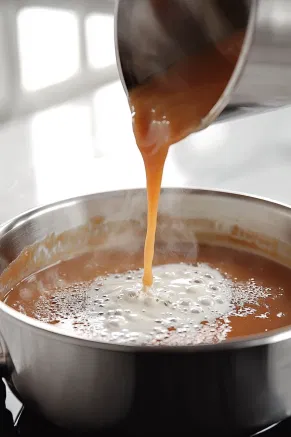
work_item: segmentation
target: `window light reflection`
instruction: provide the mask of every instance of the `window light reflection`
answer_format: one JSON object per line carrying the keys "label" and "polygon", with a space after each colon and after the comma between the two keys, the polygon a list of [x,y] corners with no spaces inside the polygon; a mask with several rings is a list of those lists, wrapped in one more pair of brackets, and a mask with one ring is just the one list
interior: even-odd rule
{"label": "window light reflection", "polygon": [[90,167],[92,164],[93,153],[91,127],[91,109],[89,104],[74,103],[47,110],[32,117],[31,122],[31,131],[32,157],[36,180],[37,194],[38,202],[42,204],[77,195],[83,193],[90,184]]}
{"label": "window light reflection", "polygon": [[63,81],[69,78],[78,71],[80,60],[78,21],[77,15],[71,11],[55,10],[50,8],[32,7],[24,8],[19,12],[17,19],[19,46],[20,65],[22,86],[28,91],[35,91]]}
{"label": "window light reflection", "polygon": [[114,19],[113,15],[99,14],[90,14],[86,21],[86,31],[87,47],[89,64],[94,68],[104,68],[109,66],[115,64],[114,28]]}

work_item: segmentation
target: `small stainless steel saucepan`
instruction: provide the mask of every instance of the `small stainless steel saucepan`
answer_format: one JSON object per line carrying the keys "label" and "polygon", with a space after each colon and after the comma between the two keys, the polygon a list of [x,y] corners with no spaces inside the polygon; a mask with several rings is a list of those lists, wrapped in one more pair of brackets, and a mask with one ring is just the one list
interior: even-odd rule
{"label": "small stainless steel saucepan", "polygon": [[[180,435],[187,431],[201,435],[200,430],[215,435],[236,435],[250,434],[291,415],[291,327],[266,334],[233,340],[218,344],[187,347],[142,347],[105,344],[68,335],[52,326],[30,318],[0,302],[1,375],[5,377],[13,391],[29,407],[39,412],[49,420],[61,426],[97,430],[108,427],[122,429],[141,435],[156,432]],[[61,202],[25,213],[3,226],[0,235],[0,261],[1,271],[11,264],[27,246],[35,245],[34,255],[26,258],[22,271],[26,275],[59,259],[65,259],[72,252],[86,250],[97,242],[99,234],[103,235],[101,242],[113,251],[118,247],[132,252],[143,245],[146,213],[146,190],[132,190],[92,195]],[[289,207],[242,195],[212,191],[185,189],[166,189],[161,192],[160,219],[157,239],[167,243],[169,250],[175,250],[178,242],[195,243],[195,236],[202,235],[231,237],[237,246],[251,242],[258,252],[275,256],[287,263],[291,256],[291,211]],[[22,278],[2,275],[0,281],[2,299],[11,286]],[[166,225],[167,218],[175,217],[176,227]],[[107,228],[109,238],[103,238]],[[130,223],[126,232],[124,223]]]}
{"label": "small stainless steel saucepan", "polygon": [[213,122],[233,119],[237,117],[251,115],[291,104],[291,56],[291,24],[291,0],[135,0],[117,0],[115,27],[116,53],[120,77],[127,94],[135,87],[144,83],[155,74],[165,71],[186,55],[199,53],[209,49],[212,44],[217,44],[239,31],[245,31],[245,38],[236,67],[221,96],[204,120],[201,127],[205,128]]}

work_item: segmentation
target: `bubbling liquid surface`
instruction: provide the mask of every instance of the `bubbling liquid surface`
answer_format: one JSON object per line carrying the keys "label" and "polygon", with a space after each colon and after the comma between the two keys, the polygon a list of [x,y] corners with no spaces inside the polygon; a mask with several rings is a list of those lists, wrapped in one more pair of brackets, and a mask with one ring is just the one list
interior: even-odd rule
{"label": "bubbling liquid surface", "polygon": [[110,343],[148,345],[192,345],[202,343],[217,343],[232,337],[242,336],[264,332],[291,324],[291,300],[287,291],[291,278],[290,270],[266,259],[237,250],[205,246],[200,246],[198,259],[192,260],[178,254],[173,254],[169,257],[157,252],[157,265],[153,269],[154,283],[148,293],[144,293],[142,282],[143,270],[139,267],[142,263],[142,253],[128,258],[121,253],[113,257],[105,253],[89,253],[50,267],[27,278],[17,285],[6,297],[6,303],[20,312],[44,322],[53,324],[68,334]]}
{"label": "bubbling liquid surface", "polygon": [[[116,341],[124,343],[150,343],[168,339],[171,331],[182,333],[195,330],[202,321],[212,321],[228,313],[231,307],[231,295],[230,288],[219,272],[206,265],[193,266],[184,264],[169,264],[154,268],[154,286],[145,294],[142,289],[140,270],[131,271],[121,274],[112,274],[98,279],[98,286],[95,282],[87,289],[87,298],[90,302],[90,313],[85,314],[90,324],[82,327],[83,333],[87,336],[96,335],[109,342]],[[61,321],[57,324],[67,330],[68,322]],[[69,329],[71,324],[69,319]]]}

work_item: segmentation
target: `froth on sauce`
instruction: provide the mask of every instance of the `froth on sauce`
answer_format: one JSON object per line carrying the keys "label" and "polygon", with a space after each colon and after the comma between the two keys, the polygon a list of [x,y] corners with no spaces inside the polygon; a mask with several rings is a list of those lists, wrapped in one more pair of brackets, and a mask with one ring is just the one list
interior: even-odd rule
{"label": "froth on sauce", "polygon": [[169,68],[165,73],[154,76],[143,85],[139,86],[131,91],[129,99],[133,117],[133,125],[136,141],[144,161],[147,182],[148,212],[147,232],[144,253],[144,270],[143,283],[145,287],[149,287],[153,284],[152,265],[154,254],[155,236],[159,198],[164,165],[170,146],[201,128],[203,120],[209,113],[218,101],[225,89],[232,75],[240,54],[245,34],[243,30],[235,33],[226,40],[194,56],[188,56]]}
{"label": "froth on sauce", "polygon": [[41,321],[55,325],[70,334],[107,342],[124,344],[169,345],[192,345],[202,343],[216,343],[232,338],[267,332],[291,324],[291,297],[288,291],[291,279],[291,270],[272,261],[249,253],[228,248],[200,245],[198,256],[194,259],[182,247],[180,252],[168,254],[158,247],[155,254],[154,285],[150,296],[140,292],[143,260],[143,252],[133,254],[107,251],[85,254],[47,268],[25,279],[10,291],[5,300],[6,304],[20,312]]}

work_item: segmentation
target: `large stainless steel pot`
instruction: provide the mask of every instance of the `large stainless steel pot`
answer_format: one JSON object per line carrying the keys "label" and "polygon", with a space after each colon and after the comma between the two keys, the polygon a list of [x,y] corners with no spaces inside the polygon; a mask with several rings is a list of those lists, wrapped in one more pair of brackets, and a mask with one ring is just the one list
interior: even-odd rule
{"label": "large stainless steel pot", "polygon": [[[47,325],[17,312],[0,302],[1,371],[15,392],[26,404],[57,424],[64,426],[95,429],[106,427],[124,427],[138,435],[156,432],[175,433],[202,431],[225,435],[249,434],[291,415],[291,327],[269,334],[229,341],[219,344],[188,347],[141,347],[109,345],[66,335],[55,327]],[[1,271],[16,259],[23,249],[50,236],[50,246],[38,243],[33,257],[28,257],[25,266],[26,275],[38,267],[66,257],[72,249],[86,249],[93,234],[98,236],[99,229],[110,229],[107,240],[102,240],[107,247],[123,247],[131,252],[143,244],[145,222],[146,194],[144,190],[132,190],[92,195],[61,202],[26,213],[3,226],[0,236],[0,257]],[[194,241],[195,235],[213,237],[217,235],[239,246],[251,243],[259,253],[266,253],[288,264],[291,257],[291,209],[285,206],[242,195],[200,190],[164,189],[161,196],[158,239],[166,241],[170,249],[174,250],[178,241]],[[19,278],[2,275],[0,281],[2,297]],[[56,235],[80,226],[58,241]],[[175,217],[175,226],[165,224],[167,218]],[[129,219],[131,223],[126,232],[124,226]],[[104,219],[93,220],[86,226],[90,219],[97,216]]]}

